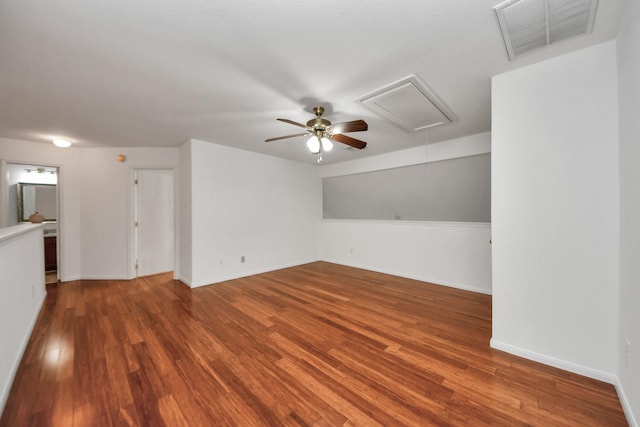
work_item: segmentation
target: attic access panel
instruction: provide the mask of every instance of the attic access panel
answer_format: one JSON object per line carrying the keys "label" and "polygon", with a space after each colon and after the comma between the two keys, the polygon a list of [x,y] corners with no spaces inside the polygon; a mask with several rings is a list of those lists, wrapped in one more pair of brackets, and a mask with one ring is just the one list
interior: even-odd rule
{"label": "attic access panel", "polygon": [[510,61],[521,55],[563,40],[590,33],[593,28],[597,6],[597,0],[507,0],[494,7],[495,12],[502,32]]}
{"label": "attic access panel", "polygon": [[417,131],[431,127],[455,122],[457,118],[445,104],[423,83],[415,76],[411,76],[361,97],[358,101],[366,107],[408,131]]}

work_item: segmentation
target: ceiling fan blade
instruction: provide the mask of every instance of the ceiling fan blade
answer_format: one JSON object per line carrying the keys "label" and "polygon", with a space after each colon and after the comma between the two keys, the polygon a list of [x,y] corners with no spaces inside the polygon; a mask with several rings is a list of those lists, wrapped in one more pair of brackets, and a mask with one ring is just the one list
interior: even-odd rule
{"label": "ceiling fan blade", "polygon": [[307,135],[306,131],[305,133],[295,134],[285,136],[270,138],[265,140],[265,142],[270,142],[278,140],[290,138],[295,137],[303,136]]}
{"label": "ceiling fan blade", "polygon": [[362,149],[366,147],[367,143],[363,141],[354,138],[341,134],[333,134],[331,138],[333,140],[350,146],[358,149]]}
{"label": "ceiling fan blade", "polygon": [[287,123],[304,128],[306,129],[307,127],[306,125],[287,119],[281,118],[277,118],[278,121],[281,121]]}
{"label": "ceiling fan blade", "polygon": [[342,133],[351,132],[368,131],[368,124],[363,120],[355,120],[347,122],[338,123],[331,126],[332,133]]}

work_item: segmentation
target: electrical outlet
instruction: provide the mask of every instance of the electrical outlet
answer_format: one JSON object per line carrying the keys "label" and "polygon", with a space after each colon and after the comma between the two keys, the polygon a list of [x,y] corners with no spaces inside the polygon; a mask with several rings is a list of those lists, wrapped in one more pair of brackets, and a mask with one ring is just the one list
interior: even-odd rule
{"label": "electrical outlet", "polygon": [[224,260],[222,259],[219,260],[219,264],[221,267],[224,263]]}
{"label": "electrical outlet", "polygon": [[354,250],[353,248],[349,248],[349,252],[351,256],[352,254],[353,256]]}
{"label": "electrical outlet", "polygon": [[31,286],[32,290],[32,297],[35,297],[35,290],[34,286]]}
{"label": "electrical outlet", "polygon": [[241,260],[240,258],[241,263],[244,263],[245,261],[245,256],[241,256]]}
{"label": "electrical outlet", "polygon": [[631,349],[631,342],[628,338],[625,343],[626,345],[625,356],[626,354],[626,366],[630,366],[631,364],[631,356],[632,358]]}

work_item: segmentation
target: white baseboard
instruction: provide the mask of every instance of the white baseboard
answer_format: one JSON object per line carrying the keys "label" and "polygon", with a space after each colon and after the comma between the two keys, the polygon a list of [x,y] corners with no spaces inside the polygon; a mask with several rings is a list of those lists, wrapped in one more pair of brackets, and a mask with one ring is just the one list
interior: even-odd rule
{"label": "white baseboard", "polygon": [[508,344],[495,339],[491,338],[490,343],[490,347],[500,350],[531,360],[538,362],[567,371],[611,384],[615,385],[617,377],[613,374],[583,366],[575,363],[556,358]]}
{"label": "white baseboard", "polygon": [[82,280],[130,280],[136,278],[125,275],[86,275],[78,276],[66,277],[59,280],[63,283],[66,282]]}
{"label": "white baseboard", "polygon": [[625,393],[622,385],[618,377],[616,376],[614,385],[620,401],[626,417],[630,427],[639,427],[638,422],[634,416],[630,403]]}
{"label": "white baseboard", "polygon": [[85,275],[81,277],[81,280],[130,280],[133,278],[126,275]]}
{"label": "white baseboard", "polygon": [[194,287],[190,281],[178,275],[179,276],[174,277],[174,279],[180,281],[189,287],[192,288]]}
{"label": "white baseboard", "polygon": [[552,357],[511,345],[492,338],[490,342],[490,347],[500,350],[528,359],[561,369],[567,371],[611,384],[614,386],[616,391],[628,423],[632,427],[639,427],[638,423],[634,416],[631,406],[617,375],[590,368],[577,364]]}
{"label": "white baseboard", "polygon": [[289,268],[319,261],[316,259],[311,259],[313,260],[298,261],[292,264],[288,264],[278,265],[243,271],[221,276],[214,277],[204,280],[193,282],[189,282],[185,280],[179,279],[193,288],[210,285],[226,281],[233,280],[254,275],[265,273],[282,269]]}
{"label": "white baseboard", "polygon": [[33,316],[29,324],[28,332],[23,339],[19,350],[12,365],[10,373],[5,384],[2,385],[2,393],[0,396],[0,414],[2,413],[15,378],[15,376],[19,367],[30,339],[46,298],[46,291],[43,294],[37,310],[34,310]]}
{"label": "white baseboard", "polygon": [[382,269],[378,267],[364,264],[350,263],[345,263],[339,260],[325,259],[321,261],[363,269],[380,273],[392,275],[405,278],[453,288],[489,295],[491,295],[492,291],[486,289],[448,281],[424,276],[419,276],[391,270]]}

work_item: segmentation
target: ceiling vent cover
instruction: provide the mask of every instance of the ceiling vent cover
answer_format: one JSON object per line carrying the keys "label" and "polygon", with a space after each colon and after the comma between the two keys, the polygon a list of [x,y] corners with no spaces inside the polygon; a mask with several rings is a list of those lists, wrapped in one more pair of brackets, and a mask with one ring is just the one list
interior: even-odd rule
{"label": "ceiling vent cover", "polygon": [[358,101],[366,107],[405,129],[411,131],[416,131],[443,124],[453,123],[458,119],[439,98],[423,83],[414,75],[413,75],[361,97]]}
{"label": "ceiling vent cover", "polygon": [[510,61],[521,55],[563,40],[590,33],[593,27],[597,5],[597,0],[508,0],[494,7],[505,42]]}

